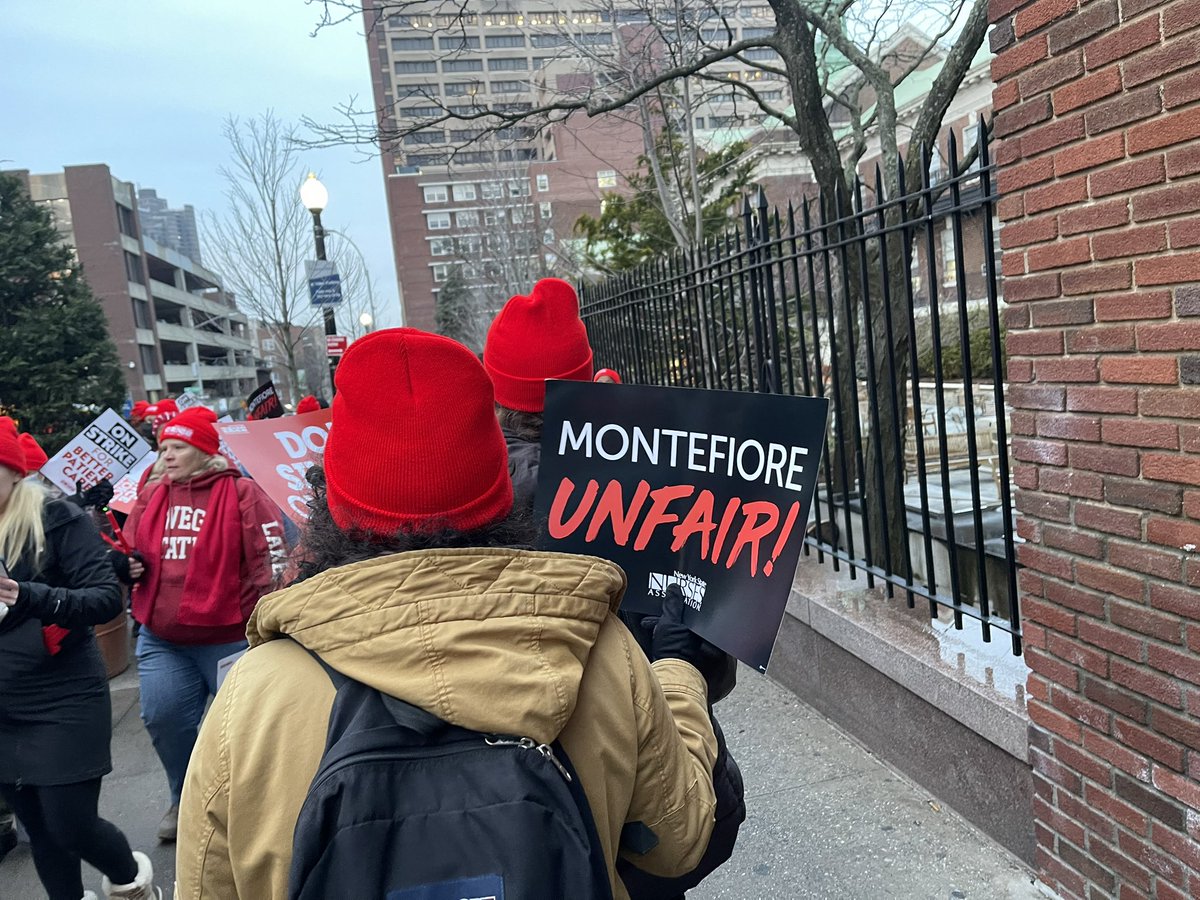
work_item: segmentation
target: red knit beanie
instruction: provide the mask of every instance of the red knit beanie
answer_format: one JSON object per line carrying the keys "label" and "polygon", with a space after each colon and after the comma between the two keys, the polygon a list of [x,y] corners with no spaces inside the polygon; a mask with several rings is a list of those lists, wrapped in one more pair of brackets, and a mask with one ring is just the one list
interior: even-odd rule
{"label": "red knit beanie", "polygon": [[0,416],[0,465],[16,472],[22,477],[26,476],[29,471],[25,451],[19,439],[15,422],[7,416]]}
{"label": "red knit beanie", "polygon": [[208,455],[215,455],[219,449],[219,438],[214,425],[217,420],[216,414],[211,410],[202,406],[194,406],[174,415],[166,426],[159,431],[158,439],[160,443],[169,440],[177,440],[191,445]]}
{"label": "red knit beanie", "polygon": [[150,404],[144,400],[140,400],[132,404],[130,416],[130,421],[135,424],[141,422],[146,418],[146,414]]}
{"label": "red knit beanie", "polygon": [[513,296],[496,317],[489,330],[484,351],[484,365],[494,385],[496,402],[511,409],[527,412],[542,412],[545,404],[545,383],[546,379],[590,380],[592,376],[592,353],[584,324],[580,318],[578,297],[570,284],[560,279],[546,278],[537,282],[529,296]]}
{"label": "red knit beanie", "polygon": [[298,402],[295,411],[297,415],[321,410],[319,401],[312,394],[304,397]]}
{"label": "red knit beanie", "polygon": [[463,345],[448,338],[409,328],[378,330],[352,342],[337,368],[331,427],[324,454],[328,506],[336,524],[343,529],[358,529],[382,535],[451,529],[469,531],[503,520],[512,509],[513,493],[507,462],[507,449],[494,411],[492,386],[475,356]]}
{"label": "red knit beanie", "polygon": [[35,472],[41,469],[48,461],[49,457],[34,438],[29,433],[20,433],[18,439],[26,456],[26,467],[28,472]]}

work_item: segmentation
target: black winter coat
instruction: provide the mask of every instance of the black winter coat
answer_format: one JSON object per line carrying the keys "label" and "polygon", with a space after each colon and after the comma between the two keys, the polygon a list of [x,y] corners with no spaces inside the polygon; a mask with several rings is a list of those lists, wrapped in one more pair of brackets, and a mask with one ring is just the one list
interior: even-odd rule
{"label": "black winter coat", "polygon": [[[0,623],[0,773],[0,783],[44,786],[75,783],[98,777],[110,771],[111,708],[106,675],[90,626],[116,618],[123,606],[122,595],[99,535],[89,516],[68,501],[48,501],[42,513],[47,546],[36,572],[27,558],[10,567],[10,575],[19,585],[18,600]],[[57,654],[51,656],[43,641],[42,627],[52,623],[70,630]]]}
{"label": "black winter coat", "polygon": [[[714,763],[713,780],[716,798],[715,823],[706,852],[695,869],[686,875],[676,878],[663,878],[640,871],[622,857],[618,857],[618,872],[632,900],[672,900],[683,897],[685,891],[694,887],[731,857],[740,827],[746,816],[743,781],[739,768],[729,752],[723,733],[716,719],[713,715],[712,722],[718,743],[718,752]],[[509,469],[514,491],[514,509],[532,513],[536,489],[540,457],[540,444],[504,431],[509,457]],[[711,672],[703,672],[709,687],[710,714],[712,704],[728,694],[736,684],[736,660],[726,655],[724,661],[716,664]],[[624,613],[620,616],[649,657],[649,635],[634,620],[642,617]]]}

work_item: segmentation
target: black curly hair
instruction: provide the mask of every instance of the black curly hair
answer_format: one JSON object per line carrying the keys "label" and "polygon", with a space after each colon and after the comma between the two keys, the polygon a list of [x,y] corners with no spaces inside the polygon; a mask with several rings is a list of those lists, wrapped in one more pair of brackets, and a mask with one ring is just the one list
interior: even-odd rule
{"label": "black curly hair", "polygon": [[315,494],[309,505],[310,516],[303,533],[298,555],[300,560],[293,583],[297,583],[331,568],[395,553],[417,550],[443,548],[496,548],[533,549],[538,530],[528,514],[515,508],[508,518],[480,529],[465,531],[439,526],[434,521],[419,532],[400,531],[388,537],[360,530],[344,531],[334,520],[328,506],[324,468],[318,465],[312,467],[306,476]]}

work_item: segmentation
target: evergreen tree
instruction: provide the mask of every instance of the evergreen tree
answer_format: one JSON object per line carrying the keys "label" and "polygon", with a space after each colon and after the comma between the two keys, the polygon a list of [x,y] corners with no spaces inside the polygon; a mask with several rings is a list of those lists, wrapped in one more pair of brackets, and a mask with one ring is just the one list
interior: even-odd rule
{"label": "evergreen tree", "polygon": [[17,419],[22,429],[31,432],[51,455],[106,407],[120,408],[127,390],[104,312],[86,284],[72,250],[63,244],[48,210],[32,201],[18,179],[0,175],[0,334],[4,335],[0,361],[0,413]]}
{"label": "evergreen tree", "polygon": [[695,213],[689,200],[697,193],[700,199],[700,232],[704,240],[721,235],[731,225],[730,210],[752,182],[754,163],[745,159],[749,144],[743,141],[734,142],[717,151],[698,156],[696,163],[698,192],[693,191],[687,158],[690,152],[686,142],[674,130],[664,129],[657,136],[656,151],[659,171],[665,173],[666,189],[672,193],[678,213],[667,213],[649,158],[640,156],[638,171],[627,175],[628,193],[605,194],[601,215],[597,218],[585,214],[576,221],[575,230],[585,241],[585,261],[596,270],[607,273],[625,272],[647,261],[679,249],[679,240],[668,216],[682,217],[682,232],[689,236],[696,233]]}
{"label": "evergreen tree", "polygon": [[450,270],[437,295],[435,311],[435,332],[461,342],[477,354],[481,351],[488,323],[483,307],[476,293],[466,281],[460,266],[455,265]]}

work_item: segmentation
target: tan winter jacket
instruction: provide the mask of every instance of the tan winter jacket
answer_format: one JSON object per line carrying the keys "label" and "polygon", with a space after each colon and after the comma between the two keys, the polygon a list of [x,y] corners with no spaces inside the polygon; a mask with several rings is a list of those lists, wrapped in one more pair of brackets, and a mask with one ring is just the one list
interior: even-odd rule
{"label": "tan winter jacket", "polygon": [[649,664],[615,613],[626,584],[622,570],[611,563],[592,557],[494,549],[410,551],[338,568],[262,599],[247,629],[252,649],[231,672],[205,721],[189,767],[180,813],[177,852],[177,900],[263,900],[286,897],[294,824],[322,753],[334,690],[326,674],[296,641],[348,676],[435,713],[451,723],[480,731],[514,733],[545,743],[558,738],[577,769],[596,822],[617,900],[628,898],[614,871],[622,825],[633,820],[647,823],[660,839],[656,849],[631,859],[654,875],[675,876],[694,868],[709,841],[715,804],[711,776],[717,746],[707,712],[705,682],[694,667],[676,659]]}

